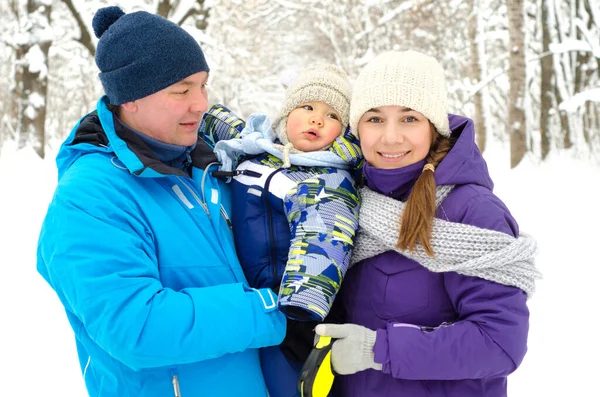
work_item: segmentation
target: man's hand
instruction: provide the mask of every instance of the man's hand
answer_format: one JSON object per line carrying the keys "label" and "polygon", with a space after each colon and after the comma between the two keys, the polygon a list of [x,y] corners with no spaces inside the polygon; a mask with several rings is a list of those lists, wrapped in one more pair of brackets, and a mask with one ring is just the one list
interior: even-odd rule
{"label": "man's hand", "polygon": [[353,374],[368,369],[381,370],[382,366],[374,362],[374,354],[373,349],[376,337],[376,332],[362,326],[351,324],[319,324],[315,330],[316,334],[323,336],[329,336],[336,339],[332,347],[332,364],[333,368],[338,374],[345,375]]}

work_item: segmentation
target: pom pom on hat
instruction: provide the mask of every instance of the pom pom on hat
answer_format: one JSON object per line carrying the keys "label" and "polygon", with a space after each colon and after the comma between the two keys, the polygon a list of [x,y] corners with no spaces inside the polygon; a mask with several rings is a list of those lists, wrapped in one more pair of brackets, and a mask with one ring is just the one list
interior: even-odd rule
{"label": "pom pom on hat", "polygon": [[101,38],[104,32],[115,22],[121,17],[125,14],[123,10],[116,6],[112,6],[99,9],[97,13],[93,16],[92,26],[95,34],[97,38]]}

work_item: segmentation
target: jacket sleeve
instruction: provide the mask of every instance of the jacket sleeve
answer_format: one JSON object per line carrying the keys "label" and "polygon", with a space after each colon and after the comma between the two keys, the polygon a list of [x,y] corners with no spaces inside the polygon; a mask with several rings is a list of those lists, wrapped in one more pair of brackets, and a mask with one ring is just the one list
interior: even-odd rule
{"label": "jacket sleeve", "polygon": [[287,264],[284,273],[279,294],[279,306],[282,311],[292,318],[300,320],[312,320],[323,321],[330,309],[348,267],[358,223],[359,197],[354,181],[348,172],[335,169],[333,173],[323,174],[299,182],[296,187],[287,193],[284,199],[285,211],[290,226],[291,238]]}
{"label": "jacket sleeve", "polygon": [[[519,366],[527,350],[529,312],[526,303],[526,293],[518,288],[502,285],[475,277],[464,276],[454,272],[447,272],[444,277],[445,288],[457,314],[456,322],[433,328],[427,328],[412,324],[388,323],[385,329],[378,329],[375,347],[375,362],[383,364],[383,371],[397,378],[416,380],[450,380],[488,378],[508,375]],[[513,235],[518,233],[516,224],[501,200],[491,196],[475,196],[463,208],[458,218],[449,220],[504,232]]]}
{"label": "jacket sleeve", "polygon": [[156,255],[157,248],[141,214],[132,200],[123,199],[123,190],[113,181],[108,182],[96,177],[90,178],[83,184],[82,178],[61,184],[55,194],[43,225],[38,246],[38,270],[55,290],[66,309],[79,340],[91,340],[114,358],[135,370],[196,362],[250,349],[279,344],[285,335],[285,317],[276,310],[276,297],[271,290],[254,290],[241,283],[225,284],[176,290],[162,286]]}
{"label": "jacket sleeve", "polygon": [[213,147],[219,140],[227,140],[236,138],[240,138],[241,133],[245,126],[245,121],[239,117],[225,106],[218,104],[211,107],[204,115],[199,128],[199,135],[209,144]]}

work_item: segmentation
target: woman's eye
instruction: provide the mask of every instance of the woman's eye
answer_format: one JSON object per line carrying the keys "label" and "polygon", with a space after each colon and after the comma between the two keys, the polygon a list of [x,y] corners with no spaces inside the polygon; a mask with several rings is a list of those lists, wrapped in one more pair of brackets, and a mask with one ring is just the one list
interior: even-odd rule
{"label": "woman's eye", "polygon": [[376,116],[372,117],[368,119],[367,118],[367,122],[374,123],[381,123],[382,121],[383,120],[379,117]]}
{"label": "woman's eye", "polygon": [[411,123],[417,121],[417,119],[413,116],[408,116],[403,120],[406,122]]}

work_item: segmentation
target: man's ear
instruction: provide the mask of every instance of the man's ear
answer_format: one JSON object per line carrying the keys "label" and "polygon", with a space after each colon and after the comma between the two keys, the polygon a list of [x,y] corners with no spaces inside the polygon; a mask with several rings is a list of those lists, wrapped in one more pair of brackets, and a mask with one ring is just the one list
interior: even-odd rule
{"label": "man's ear", "polygon": [[132,102],[128,102],[121,104],[121,108],[125,111],[131,113],[133,113],[137,112],[138,108],[137,102],[135,101],[130,101]]}

